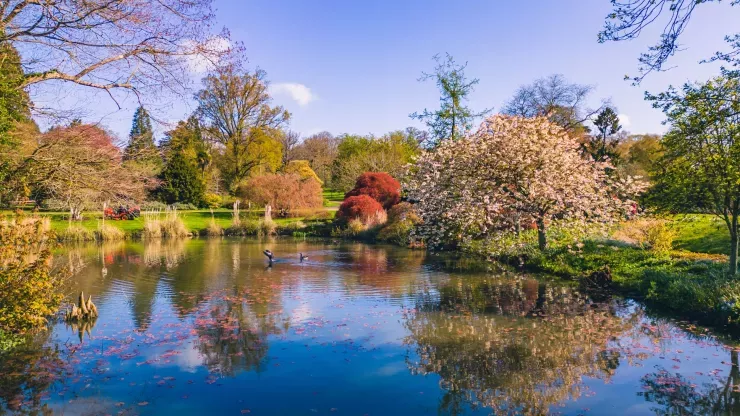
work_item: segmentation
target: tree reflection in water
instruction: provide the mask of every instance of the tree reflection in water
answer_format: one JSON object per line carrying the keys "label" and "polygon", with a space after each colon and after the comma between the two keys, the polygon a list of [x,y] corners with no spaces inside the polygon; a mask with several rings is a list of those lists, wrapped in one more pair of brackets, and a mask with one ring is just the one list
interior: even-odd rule
{"label": "tree reflection in water", "polygon": [[740,370],[737,350],[731,350],[731,366],[728,376],[723,379],[720,372],[715,372],[715,379],[720,383],[704,383],[700,386],[679,373],[672,373],[661,367],[654,373],[648,374],[642,377],[643,391],[637,394],[644,397],[646,401],[655,403],[663,406],[651,409],[658,415],[735,415],[740,414]]}
{"label": "tree reflection in water", "polygon": [[0,353],[0,414],[4,414],[4,409],[9,410],[11,414],[49,415],[53,414],[47,403],[42,403],[43,398],[50,395],[49,389],[55,382],[63,379],[70,374],[71,370],[61,357],[58,349],[47,345],[49,334],[48,331],[29,338],[23,345],[13,349],[10,353]]}
{"label": "tree reflection in water", "polygon": [[615,314],[614,305],[590,304],[587,297],[567,288],[546,285],[533,280],[501,280],[487,278],[482,280],[456,279],[441,287],[437,301],[419,304],[416,312],[409,315],[406,325],[411,334],[405,341],[416,352],[417,362],[410,353],[406,363],[414,374],[439,374],[445,394],[440,404],[440,413],[463,414],[465,406],[490,408],[496,413],[545,414],[551,406],[579,397],[585,393],[582,381],[586,377],[608,380],[620,364],[620,353],[612,343],[618,336],[626,334],[633,326]]}
{"label": "tree reflection in water", "polygon": [[280,286],[266,277],[256,277],[247,281],[244,287],[233,287],[210,295],[208,300],[198,311],[195,321],[195,328],[198,338],[196,342],[197,348],[210,372],[226,376],[233,376],[241,371],[261,371],[268,351],[268,339],[270,335],[280,334],[289,328],[289,320],[283,318],[280,296]]}

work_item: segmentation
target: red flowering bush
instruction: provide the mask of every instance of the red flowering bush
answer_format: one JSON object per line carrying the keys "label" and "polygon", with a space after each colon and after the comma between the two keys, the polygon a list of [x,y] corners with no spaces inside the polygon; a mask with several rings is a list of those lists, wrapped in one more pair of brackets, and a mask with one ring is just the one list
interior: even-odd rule
{"label": "red flowering bush", "polygon": [[366,224],[374,222],[377,216],[385,214],[385,212],[382,206],[379,202],[367,195],[359,195],[355,196],[351,196],[345,199],[340,206],[337,213],[337,219],[341,222],[345,224],[354,219],[358,219]]}
{"label": "red flowering bush", "polygon": [[400,201],[400,194],[401,186],[399,182],[390,175],[383,172],[366,172],[359,176],[356,182],[354,189],[345,194],[345,198],[362,195],[366,195],[372,198],[378,202],[387,210]]}

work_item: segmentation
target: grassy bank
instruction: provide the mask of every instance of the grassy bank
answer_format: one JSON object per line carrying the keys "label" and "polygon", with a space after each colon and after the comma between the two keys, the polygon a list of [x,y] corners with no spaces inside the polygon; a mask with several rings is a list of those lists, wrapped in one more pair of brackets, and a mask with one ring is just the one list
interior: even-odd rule
{"label": "grassy bank", "polygon": [[[96,240],[133,239],[140,238],[145,231],[146,222],[144,216],[131,220],[105,220],[103,229],[102,212],[86,212],[82,221],[68,222],[68,213],[56,212],[43,212],[38,215],[50,218],[52,230],[67,240],[83,241]],[[234,224],[231,210],[215,210],[212,215],[211,210],[196,210],[194,211],[177,211],[177,217],[182,223],[185,230],[192,235],[207,235],[217,229],[225,232]],[[313,212],[300,213],[295,217],[274,219],[277,234],[291,233],[297,229],[297,225],[302,224],[311,226],[333,218],[335,212],[329,211],[317,211]],[[242,212],[240,223],[244,225],[257,223],[264,214],[263,210],[254,210],[250,212]],[[165,220],[165,214],[161,214],[160,219]],[[235,234],[247,234],[243,232]]]}
{"label": "grassy bank", "polygon": [[608,270],[612,278],[612,290],[627,296],[639,299],[652,306],[676,316],[695,320],[708,325],[723,327],[732,331],[740,331],[740,279],[728,275],[727,257],[729,242],[728,232],[722,221],[707,215],[683,215],[670,218],[668,226],[674,233],[673,250],[660,252],[618,241],[586,241],[578,245],[554,244],[552,248],[543,253],[533,250],[527,252],[524,267],[529,270],[547,273],[586,284],[592,274]]}
{"label": "grassy bank", "polygon": [[612,277],[612,288],[623,294],[643,300],[649,304],[683,317],[698,320],[705,324],[720,326],[732,326],[740,329],[740,286],[737,279],[728,275],[725,256],[676,251],[659,255],[648,250],[615,243],[604,243],[588,241],[579,249],[558,248],[530,257],[524,267],[569,279],[581,280],[596,272],[608,269]]}

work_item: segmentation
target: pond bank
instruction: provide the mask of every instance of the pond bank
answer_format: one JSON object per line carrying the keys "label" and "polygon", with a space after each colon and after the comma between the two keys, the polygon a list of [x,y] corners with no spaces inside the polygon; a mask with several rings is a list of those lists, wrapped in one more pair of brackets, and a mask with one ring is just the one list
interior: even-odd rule
{"label": "pond bank", "polygon": [[[676,217],[676,222],[681,224],[675,246],[696,249],[708,247],[711,254],[681,250],[662,255],[643,249],[613,242],[585,242],[582,248],[561,247],[550,249],[544,254],[536,253],[520,258],[500,258],[496,260],[517,266],[523,261],[522,267],[526,270],[554,275],[566,280],[579,281],[584,277],[608,268],[613,280],[610,291],[641,300],[650,305],[679,317],[689,319],[733,333],[740,332],[740,290],[735,279],[726,274],[726,256],[717,253],[722,241],[721,228],[715,227],[708,216],[693,215]],[[216,213],[214,222],[209,212],[185,212],[180,215],[186,228],[195,236],[246,236],[271,235],[358,240],[369,243],[378,243],[377,233],[366,232],[355,236],[337,233],[331,219],[301,218],[276,219],[271,227],[255,218],[243,220],[239,226],[232,226],[230,212]],[[91,231],[86,234],[86,238],[67,238],[66,241],[94,241],[124,239],[142,239],[143,221],[138,219],[134,221],[105,221],[116,226],[124,225],[125,233],[109,238]],[[700,234],[705,246],[697,246],[697,230],[709,230]],[[60,224],[53,220],[52,227],[59,230]],[[214,223],[217,229],[210,228]],[[486,256],[478,255],[482,260]]]}
{"label": "pond bank", "polygon": [[534,255],[524,259],[522,266],[525,270],[547,273],[561,278],[580,282],[595,273],[608,271],[612,279],[611,290],[626,296],[638,299],[661,310],[666,311],[677,317],[689,319],[733,333],[740,333],[740,288],[737,278],[729,275],[725,256],[681,251],[659,254],[643,249],[622,244],[586,241],[581,248],[561,248],[549,250],[545,253]]}

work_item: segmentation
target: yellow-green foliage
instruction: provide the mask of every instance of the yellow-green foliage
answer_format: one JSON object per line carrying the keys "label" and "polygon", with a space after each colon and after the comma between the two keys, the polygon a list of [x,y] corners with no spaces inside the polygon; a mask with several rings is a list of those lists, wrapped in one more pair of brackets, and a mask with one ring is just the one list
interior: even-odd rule
{"label": "yellow-green foliage", "polygon": [[673,242],[676,237],[676,232],[667,225],[665,221],[661,221],[648,228],[647,233],[647,241],[652,251],[663,253],[670,252],[673,248]]}
{"label": "yellow-green foliage", "polygon": [[355,236],[367,230],[368,226],[361,220],[357,218],[350,220],[347,226],[347,233],[351,236]]}
{"label": "yellow-green foliage", "polygon": [[203,202],[204,202],[206,206],[212,209],[216,209],[220,207],[223,203],[223,199],[220,195],[212,193],[206,193],[203,198]]}
{"label": "yellow-green foliage", "polygon": [[667,221],[659,219],[638,219],[623,223],[613,236],[616,239],[622,241],[644,248],[648,248],[653,251],[660,253],[665,253],[671,251],[673,247],[673,243],[676,237],[676,232],[670,226]]}
{"label": "yellow-green foliage", "polygon": [[313,179],[317,181],[320,185],[323,185],[323,182],[318,176],[311,168],[308,160],[294,160],[289,162],[283,169],[284,173],[289,174],[293,173],[299,175],[303,179]]}
{"label": "yellow-green foliage", "polygon": [[46,318],[55,313],[62,299],[62,295],[57,292],[62,275],[51,272],[51,249],[55,240],[53,235],[48,229],[48,223],[36,218],[17,218],[0,223],[0,331],[12,333],[21,333],[43,327],[46,323]]}

